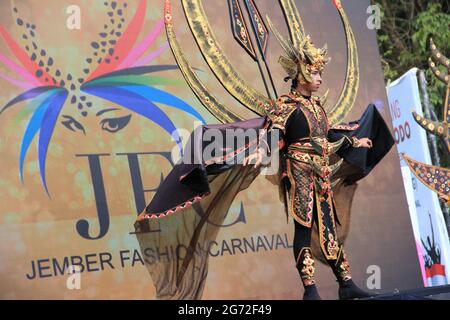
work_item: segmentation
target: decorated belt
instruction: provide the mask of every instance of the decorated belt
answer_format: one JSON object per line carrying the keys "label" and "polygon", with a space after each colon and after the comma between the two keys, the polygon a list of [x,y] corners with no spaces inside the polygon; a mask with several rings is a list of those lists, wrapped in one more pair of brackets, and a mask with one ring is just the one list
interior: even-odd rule
{"label": "decorated belt", "polygon": [[287,156],[290,158],[304,163],[311,164],[311,160],[317,164],[321,166],[327,166],[329,162],[328,157],[324,157],[318,154],[311,145],[306,144],[300,145],[296,144],[292,144],[288,146]]}
{"label": "decorated belt", "polygon": [[288,150],[297,151],[307,153],[313,153],[317,154],[316,150],[313,147],[310,142],[305,142],[307,143],[295,143],[291,144],[288,146]]}
{"label": "decorated belt", "polygon": [[[310,142],[304,141],[300,141],[291,144],[288,146],[286,156],[296,161],[309,164],[315,174],[313,182],[314,181],[315,186],[321,195],[328,193],[338,183],[339,179],[332,182],[331,181],[332,176],[337,172],[343,161],[343,158],[334,164],[330,165],[329,160],[329,154],[319,154],[318,152]],[[337,148],[334,144],[333,148]]]}

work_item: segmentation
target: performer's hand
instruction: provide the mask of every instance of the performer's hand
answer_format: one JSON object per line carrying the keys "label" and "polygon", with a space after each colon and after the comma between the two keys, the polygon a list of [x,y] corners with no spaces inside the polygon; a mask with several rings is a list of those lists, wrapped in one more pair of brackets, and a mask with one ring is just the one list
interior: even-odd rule
{"label": "performer's hand", "polygon": [[357,140],[359,140],[359,146],[357,147],[362,148],[372,148],[373,145],[371,140],[368,138],[362,138]]}
{"label": "performer's hand", "polygon": [[256,161],[254,167],[256,169],[260,166],[262,162],[263,156],[265,153],[265,149],[262,147],[260,147],[252,154],[245,158],[244,157],[243,164],[244,166],[248,165],[254,162],[254,160]]}

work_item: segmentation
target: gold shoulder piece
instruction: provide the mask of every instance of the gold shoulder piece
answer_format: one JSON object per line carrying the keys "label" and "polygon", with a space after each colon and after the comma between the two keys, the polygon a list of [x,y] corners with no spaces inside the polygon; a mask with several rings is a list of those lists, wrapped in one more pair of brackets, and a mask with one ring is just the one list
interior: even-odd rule
{"label": "gold shoulder piece", "polygon": [[291,102],[286,98],[282,97],[274,103],[276,103],[278,108],[273,108],[267,112],[267,115],[272,124],[272,127],[280,129],[284,134],[286,130],[285,126],[289,118],[296,109],[298,104],[295,101]]}

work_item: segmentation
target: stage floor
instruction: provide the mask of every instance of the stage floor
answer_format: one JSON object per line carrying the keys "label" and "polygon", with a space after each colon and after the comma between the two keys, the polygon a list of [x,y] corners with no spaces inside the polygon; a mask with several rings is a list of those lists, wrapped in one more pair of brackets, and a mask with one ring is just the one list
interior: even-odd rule
{"label": "stage floor", "polygon": [[364,300],[450,300],[450,285],[442,285],[444,286],[439,286],[424,288],[420,288],[390,293],[385,294],[381,294]]}

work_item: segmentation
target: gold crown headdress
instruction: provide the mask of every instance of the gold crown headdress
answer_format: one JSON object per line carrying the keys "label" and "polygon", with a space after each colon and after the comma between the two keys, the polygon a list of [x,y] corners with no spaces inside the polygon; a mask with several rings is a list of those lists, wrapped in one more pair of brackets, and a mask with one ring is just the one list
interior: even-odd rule
{"label": "gold crown headdress", "polygon": [[325,66],[332,58],[325,58],[327,51],[327,45],[325,44],[323,48],[319,49],[315,47],[309,35],[301,35],[302,39],[298,48],[295,47],[293,43],[289,40],[284,39],[272,23],[268,16],[267,17],[268,24],[287,56],[281,55],[278,61],[281,65],[288,75],[285,79],[286,82],[289,79],[296,79],[300,75],[308,82],[312,82],[311,73],[312,68],[316,68],[321,72],[323,72]]}

